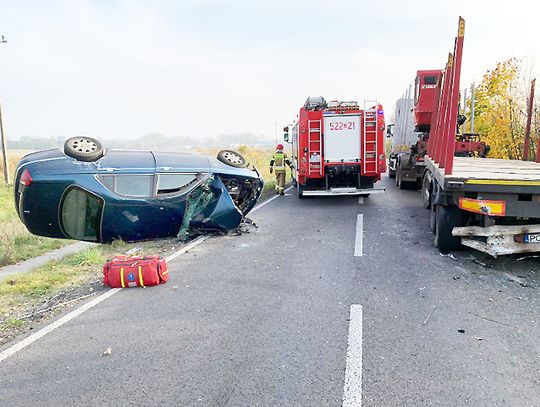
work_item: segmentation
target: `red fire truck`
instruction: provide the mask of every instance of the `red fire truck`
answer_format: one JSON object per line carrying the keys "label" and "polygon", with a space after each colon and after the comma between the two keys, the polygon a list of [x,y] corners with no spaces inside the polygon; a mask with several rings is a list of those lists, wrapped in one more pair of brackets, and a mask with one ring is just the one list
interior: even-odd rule
{"label": "red fire truck", "polygon": [[[299,199],[306,196],[347,195],[362,195],[367,196],[373,193],[384,192],[384,188],[375,188],[374,184],[380,180],[382,173],[386,172],[386,162],[383,139],[385,127],[383,107],[375,101],[365,101],[363,110],[355,101],[336,101],[326,102],[323,97],[309,97],[301,108],[296,122],[291,128],[285,127],[285,141],[292,141],[292,159],[294,166],[294,177]],[[288,137],[291,129],[291,138]]]}

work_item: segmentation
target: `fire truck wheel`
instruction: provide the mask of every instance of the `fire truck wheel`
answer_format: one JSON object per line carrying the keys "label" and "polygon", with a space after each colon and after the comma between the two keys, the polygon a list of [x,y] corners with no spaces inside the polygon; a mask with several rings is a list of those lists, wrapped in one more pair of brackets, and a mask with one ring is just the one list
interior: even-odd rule
{"label": "fire truck wheel", "polygon": [[69,138],[64,145],[64,153],[69,156],[79,161],[90,162],[96,161],[104,155],[104,149],[99,141],[94,138],[83,136]]}
{"label": "fire truck wheel", "polygon": [[452,235],[452,231],[454,227],[461,226],[462,222],[462,216],[459,208],[452,206],[435,205],[435,212],[436,227],[435,236],[435,245],[439,251],[453,251],[461,249],[461,238]]}
{"label": "fire truck wheel", "polygon": [[240,154],[234,151],[230,150],[220,150],[217,155],[217,159],[223,163],[233,167],[240,168],[244,168],[247,166],[247,162],[244,157]]}
{"label": "fire truck wheel", "polygon": [[304,189],[302,184],[297,183],[297,195],[299,199],[304,199],[304,193],[303,195]]}

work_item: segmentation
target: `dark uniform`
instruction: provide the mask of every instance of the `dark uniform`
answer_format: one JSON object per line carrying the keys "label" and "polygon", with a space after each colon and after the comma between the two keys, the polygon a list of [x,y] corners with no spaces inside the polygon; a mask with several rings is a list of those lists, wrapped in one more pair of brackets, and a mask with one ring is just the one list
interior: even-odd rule
{"label": "dark uniform", "polygon": [[276,192],[280,194],[280,195],[284,195],[285,182],[286,176],[286,165],[292,169],[293,168],[287,156],[283,151],[283,147],[279,144],[278,147],[270,162],[270,173],[275,172],[276,180]]}

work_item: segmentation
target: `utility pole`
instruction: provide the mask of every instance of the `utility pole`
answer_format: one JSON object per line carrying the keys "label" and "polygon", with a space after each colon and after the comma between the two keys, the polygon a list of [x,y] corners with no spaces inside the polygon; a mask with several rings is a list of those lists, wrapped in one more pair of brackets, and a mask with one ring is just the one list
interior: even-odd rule
{"label": "utility pole", "polygon": [[528,99],[527,118],[525,133],[524,149],[523,154],[523,161],[528,161],[529,157],[530,141],[530,136],[531,124],[533,109],[533,105],[535,85],[535,78],[531,82],[531,87],[530,94]]}
{"label": "utility pole", "polygon": [[7,141],[5,135],[3,123],[2,106],[1,101],[0,100],[0,136],[2,148],[3,164],[4,179],[6,184],[9,184],[10,179],[9,170],[9,165],[7,155]]}
{"label": "utility pole", "polygon": [[[1,99],[0,101],[0,139],[2,148],[3,164],[4,179],[6,184],[9,184],[10,180],[9,169],[9,165],[7,155],[7,140],[5,135],[3,123],[2,108]],[[8,42],[3,35],[0,38],[0,44],[5,44]]]}
{"label": "utility pole", "polygon": [[475,87],[474,82],[471,86],[471,100],[470,127],[470,133],[473,134],[474,134],[474,128],[475,102]]}

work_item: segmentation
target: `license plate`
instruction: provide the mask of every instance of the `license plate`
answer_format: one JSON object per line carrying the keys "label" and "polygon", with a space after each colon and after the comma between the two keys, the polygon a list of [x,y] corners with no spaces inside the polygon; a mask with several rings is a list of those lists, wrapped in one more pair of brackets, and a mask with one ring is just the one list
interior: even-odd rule
{"label": "license plate", "polygon": [[523,242],[526,243],[540,243],[540,233],[534,233],[532,234],[525,234],[524,237]]}

